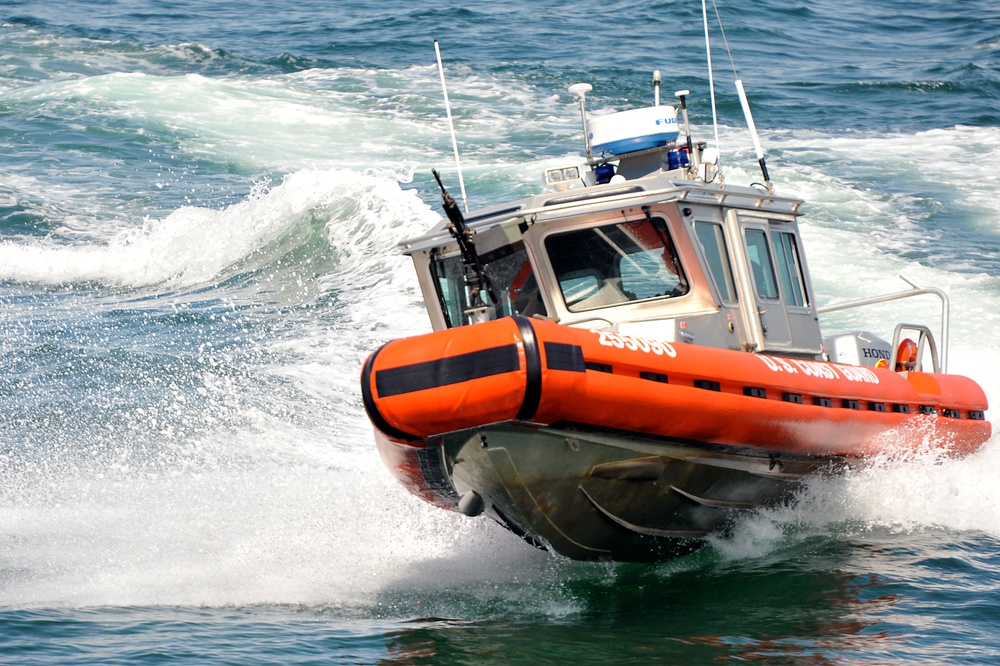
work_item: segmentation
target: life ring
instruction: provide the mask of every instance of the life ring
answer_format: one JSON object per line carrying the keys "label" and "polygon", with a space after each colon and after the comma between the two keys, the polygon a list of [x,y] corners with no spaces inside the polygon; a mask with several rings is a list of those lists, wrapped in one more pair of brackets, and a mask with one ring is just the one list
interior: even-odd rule
{"label": "life ring", "polygon": [[914,370],[919,370],[917,357],[918,351],[918,346],[913,340],[906,338],[901,341],[897,349],[895,368],[897,372],[906,372]]}

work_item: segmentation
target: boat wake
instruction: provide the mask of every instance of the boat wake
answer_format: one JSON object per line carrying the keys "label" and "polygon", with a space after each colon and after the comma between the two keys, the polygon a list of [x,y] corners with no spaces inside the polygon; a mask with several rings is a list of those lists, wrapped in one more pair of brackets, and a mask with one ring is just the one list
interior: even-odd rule
{"label": "boat wake", "polygon": [[[157,468],[135,464],[122,445],[101,469],[46,471],[4,477],[23,479],[5,488],[0,523],[5,537],[0,554],[5,583],[0,593],[1,607],[200,606],[287,604],[323,608],[348,617],[419,617],[433,615],[472,618],[515,612],[557,618],[581,611],[573,586],[612,580],[635,565],[573,562],[532,549],[497,525],[436,510],[407,495],[369,455],[346,454],[323,441],[333,431],[270,425],[262,417],[256,430],[219,432],[189,444]],[[887,536],[974,532],[1000,538],[1000,496],[990,472],[1000,461],[1000,448],[994,443],[965,460],[920,459],[878,462],[841,478],[817,479],[788,506],[756,512],[739,521],[730,537],[711,539],[709,550],[655,567],[659,578],[727,563],[751,562],[781,554],[790,558],[819,541],[852,542]],[[348,435],[365,436],[360,427]]]}
{"label": "boat wake", "polygon": [[332,169],[298,171],[272,187],[268,182],[257,183],[244,201],[220,210],[189,206],[180,208],[162,219],[145,219],[140,226],[125,228],[107,242],[67,243],[29,237],[0,241],[0,280],[49,286],[98,285],[110,288],[169,291],[190,290],[231,280],[247,283],[260,282],[265,290],[277,271],[300,282],[324,279],[349,257],[394,243],[410,222],[425,223],[430,210],[414,196],[398,187],[409,175],[399,172],[360,172]]}
{"label": "boat wake", "polygon": [[724,559],[736,561],[766,557],[776,550],[794,549],[796,544],[815,538],[854,541],[904,535],[918,537],[923,534],[948,534],[977,533],[1000,540],[1000,492],[996,484],[994,471],[1000,462],[1000,436],[995,436],[975,454],[960,459],[950,458],[930,449],[923,453],[904,457],[878,456],[841,475],[812,478],[793,500],[781,506],[757,511],[739,521],[729,535],[710,538],[711,545]]}

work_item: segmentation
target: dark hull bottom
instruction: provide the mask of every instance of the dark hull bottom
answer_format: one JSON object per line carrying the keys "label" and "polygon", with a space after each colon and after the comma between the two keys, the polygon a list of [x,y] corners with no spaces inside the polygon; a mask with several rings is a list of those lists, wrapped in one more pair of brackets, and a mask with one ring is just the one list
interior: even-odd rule
{"label": "dark hull bottom", "polygon": [[764,452],[673,442],[571,428],[558,429],[517,422],[509,422],[455,432],[432,438],[427,454],[441,453],[444,470],[461,499],[460,509],[473,516],[483,511],[529,541],[573,559],[588,560],[652,561],[678,556],[702,546],[704,536],[723,530],[741,513],[788,498],[804,476],[844,463],[840,458],[799,458],[769,456]]}

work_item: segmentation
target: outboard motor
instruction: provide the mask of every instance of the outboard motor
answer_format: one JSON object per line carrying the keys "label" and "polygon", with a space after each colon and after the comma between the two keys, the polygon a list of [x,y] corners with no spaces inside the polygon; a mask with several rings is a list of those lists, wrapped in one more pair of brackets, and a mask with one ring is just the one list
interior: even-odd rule
{"label": "outboard motor", "polygon": [[886,368],[892,361],[892,351],[890,343],[867,331],[854,331],[824,337],[824,345],[830,361],[834,362],[859,366],[875,367],[880,360],[885,360]]}

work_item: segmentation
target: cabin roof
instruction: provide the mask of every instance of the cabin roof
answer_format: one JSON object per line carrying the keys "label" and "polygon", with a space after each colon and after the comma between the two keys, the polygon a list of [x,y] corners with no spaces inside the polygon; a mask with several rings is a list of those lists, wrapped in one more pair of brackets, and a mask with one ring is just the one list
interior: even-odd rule
{"label": "cabin roof", "polygon": [[[711,184],[688,180],[676,180],[661,173],[623,182],[545,193],[474,211],[464,220],[471,230],[478,231],[512,222],[530,219],[535,223],[624,206],[633,206],[668,201],[682,201],[769,212],[784,215],[801,215],[802,200],[774,195],[753,187]],[[425,234],[403,241],[400,245],[406,255],[450,242],[452,237],[448,229],[449,221],[443,218]]]}

